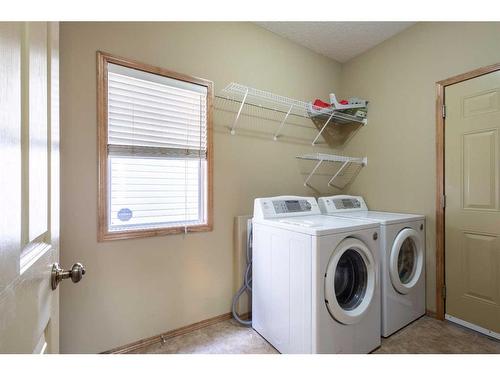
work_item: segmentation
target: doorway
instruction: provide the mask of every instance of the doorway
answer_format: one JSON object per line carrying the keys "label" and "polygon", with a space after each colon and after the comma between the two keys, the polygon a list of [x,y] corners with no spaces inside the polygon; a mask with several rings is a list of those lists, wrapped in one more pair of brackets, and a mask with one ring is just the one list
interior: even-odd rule
{"label": "doorway", "polygon": [[436,230],[436,294],[437,318],[449,320],[500,339],[500,170],[499,147],[500,111],[500,63],[444,80],[437,83],[437,131],[436,135],[437,151]]}

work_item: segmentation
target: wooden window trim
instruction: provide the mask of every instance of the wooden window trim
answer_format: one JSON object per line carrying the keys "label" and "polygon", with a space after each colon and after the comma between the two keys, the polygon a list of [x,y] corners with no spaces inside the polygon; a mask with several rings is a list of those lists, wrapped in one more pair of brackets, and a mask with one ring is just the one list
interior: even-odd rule
{"label": "wooden window trim", "polygon": [[[127,59],[103,52],[97,51],[97,107],[98,141],[98,242],[102,241],[148,237],[189,232],[204,232],[213,230],[213,94],[213,82],[208,80],[174,72],[166,69]],[[108,94],[107,89],[107,67],[108,63],[114,64],[200,85],[207,87],[207,193],[206,197],[207,213],[207,224],[176,227],[143,229],[117,232],[109,231],[107,206],[108,200],[107,186],[108,180],[108,155],[107,151],[108,135],[107,112],[108,108],[107,101]]]}
{"label": "wooden window trim", "polygon": [[436,198],[436,213],[436,295],[436,310],[435,315],[437,319],[445,320],[445,297],[444,293],[445,283],[445,208],[442,204],[442,198],[445,193],[445,124],[446,120],[443,116],[443,106],[445,103],[445,87],[500,70],[500,63],[497,63],[461,74],[436,82]]}

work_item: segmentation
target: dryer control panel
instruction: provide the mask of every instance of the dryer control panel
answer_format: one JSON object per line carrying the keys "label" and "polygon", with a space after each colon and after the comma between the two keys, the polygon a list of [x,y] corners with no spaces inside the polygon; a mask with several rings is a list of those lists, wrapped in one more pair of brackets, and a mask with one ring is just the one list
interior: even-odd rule
{"label": "dryer control panel", "polygon": [[318,202],[321,212],[324,214],[328,214],[345,212],[360,211],[369,211],[364,200],[361,196],[339,195],[334,196],[326,197],[319,197]]}
{"label": "dryer control panel", "polygon": [[311,197],[285,196],[276,196],[278,197],[260,198],[255,199],[254,204],[254,218],[261,219],[277,218],[294,216],[317,215],[321,215],[321,212],[315,198]]}

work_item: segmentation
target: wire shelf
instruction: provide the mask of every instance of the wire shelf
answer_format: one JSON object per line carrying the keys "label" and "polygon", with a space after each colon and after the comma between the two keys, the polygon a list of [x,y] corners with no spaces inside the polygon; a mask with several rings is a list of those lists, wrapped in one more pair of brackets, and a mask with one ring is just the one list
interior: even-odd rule
{"label": "wire shelf", "polygon": [[307,154],[296,157],[300,159],[320,161],[339,162],[348,162],[366,165],[367,163],[367,157],[362,157],[364,158],[344,156],[331,154],[317,153]]}
{"label": "wire shelf", "polygon": [[[312,103],[286,97],[262,90],[232,82],[224,88],[218,97],[236,101],[240,103],[237,113],[230,129],[231,134],[235,135],[238,122],[244,105],[248,105],[255,106],[273,111],[281,112],[284,115],[277,130],[273,133],[273,139],[277,141],[287,124],[287,119],[291,116],[297,116],[305,118],[312,119],[319,132],[312,142],[312,145],[317,144],[319,138],[325,131],[328,125],[346,125],[351,124],[362,125],[366,125],[367,119],[364,117],[346,113],[342,110],[337,110],[332,107],[328,108],[316,107]],[[326,141],[330,143],[328,137],[325,137]],[[361,107],[358,104],[357,108]]]}
{"label": "wire shelf", "polygon": [[297,156],[298,159],[316,161],[316,164],[304,181],[304,186],[310,187],[309,182],[312,177],[316,172],[323,162],[341,163],[339,167],[328,182],[328,185],[340,189],[345,188],[357,175],[361,169],[363,167],[367,165],[367,157],[359,158],[361,157],[353,157],[329,154],[317,153],[312,154],[308,154]]}
{"label": "wire shelf", "polygon": [[306,102],[282,96],[266,91],[246,86],[233,82],[224,88],[221,93],[232,97],[241,98],[245,98],[246,103],[262,106],[267,105],[272,107],[268,109],[281,109],[275,106],[282,106],[284,108],[290,108],[291,106],[294,114],[304,117],[309,117],[307,110],[308,107]]}

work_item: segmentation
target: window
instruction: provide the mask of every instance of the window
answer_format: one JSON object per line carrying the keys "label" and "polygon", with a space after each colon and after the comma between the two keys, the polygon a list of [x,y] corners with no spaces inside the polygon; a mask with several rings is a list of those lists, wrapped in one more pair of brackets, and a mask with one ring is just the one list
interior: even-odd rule
{"label": "window", "polygon": [[99,205],[98,210],[99,240],[123,239],[193,231],[207,231],[212,229],[212,143],[212,82],[172,72],[98,52],[98,115],[99,137]]}

